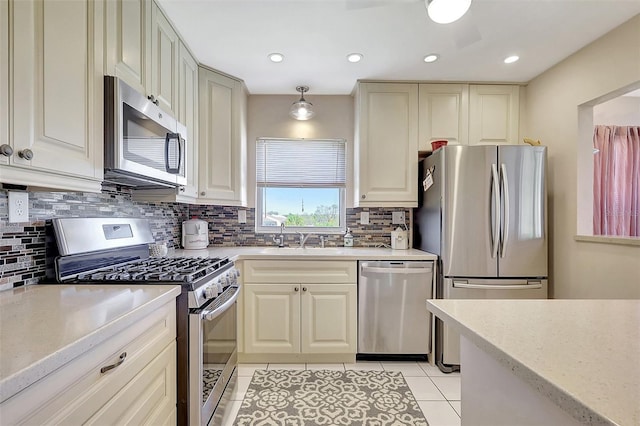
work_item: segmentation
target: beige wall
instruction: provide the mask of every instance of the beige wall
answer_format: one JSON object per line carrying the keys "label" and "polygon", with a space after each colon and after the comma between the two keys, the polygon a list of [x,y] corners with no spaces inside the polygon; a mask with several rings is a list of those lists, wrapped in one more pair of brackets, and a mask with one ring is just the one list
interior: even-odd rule
{"label": "beige wall", "polygon": [[577,204],[578,106],[640,81],[640,14],[531,81],[527,88],[525,129],[523,133],[534,139],[539,139],[548,146],[549,166],[549,228],[551,239],[550,258],[551,295],[556,298],[640,298],[640,247],[575,241],[577,218]]}
{"label": "beige wall", "polygon": [[594,124],[599,125],[632,126],[636,126],[640,125],[640,97],[630,96],[621,96],[593,107],[593,120]]}
{"label": "beige wall", "polygon": [[[352,175],[353,142],[354,130],[354,106],[353,97],[347,95],[333,96],[321,95],[317,96],[307,95],[306,99],[313,104],[316,113],[315,117],[307,121],[298,121],[288,116],[290,105],[300,98],[298,96],[276,95],[250,95],[248,102],[248,127],[247,134],[248,156],[247,168],[248,188],[248,207],[254,207],[255,201],[255,142],[257,138],[263,137],[321,139],[345,139],[347,143],[347,154],[348,176]],[[346,195],[349,206],[353,197],[350,186]]]}

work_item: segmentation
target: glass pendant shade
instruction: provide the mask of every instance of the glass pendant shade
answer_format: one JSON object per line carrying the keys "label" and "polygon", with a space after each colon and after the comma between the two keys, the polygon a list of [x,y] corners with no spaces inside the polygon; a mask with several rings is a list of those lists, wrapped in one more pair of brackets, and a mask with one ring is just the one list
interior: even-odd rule
{"label": "glass pendant shade", "polygon": [[313,105],[309,102],[304,99],[304,93],[310,89],[306,86],[299,86],[295,89],[301,93],[301,99],[293,103],[290,109],[289,115],[293,118],[297,120],[302,120],[302,121],[311,119],[315,114],[313,110]]}
{"label": "glass pendant shade", "polygon": [[472,0],[425,0],[429,17],[436,23],[445,24],[451,23],[459,19],[467,12],[470,7]]}

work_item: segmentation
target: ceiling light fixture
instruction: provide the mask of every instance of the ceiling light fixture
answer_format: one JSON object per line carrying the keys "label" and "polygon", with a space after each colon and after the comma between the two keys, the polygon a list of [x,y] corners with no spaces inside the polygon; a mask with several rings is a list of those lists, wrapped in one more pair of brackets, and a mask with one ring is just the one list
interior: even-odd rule
{"label": "ceiling light fixture", "polygon": [[284,58],[284,55],[280,53],[272,53],[268,55],[269,58],[272,62],[277,63],[282,62]]}
{"label": "ceiling light fixture", "polygon": [[424,62],[429,63],[435,62],[440,57],[436,54],[430,54],[424,57]]}
{"label": "ceiling light fixture", "polygon": [[436,23],[445,24],[451,23],[461,18],[468,10],[472,0],[425,0],[425,3],[429,17]]}
{"label": "ceiling light fixture", "polygon": [[504,63],[506,64],[510,64],[515,62],[519,60],[519,56],[515,55],[513,55],[504,59]]}
{"label": "ceiling light fixture", "polygon": [[362,60],[363,59],[363,55],[359,53],[350,53],[347,57],[348,61],[352,63],[356,63]]}
{"label": "ceiling light fixture", "polygon": [[309,102],[304,99],[304,93],[309,90],[309,86],[297,86],[295,90],[301,93],[301,99],[293,103],[290,109],[289,115],[293,118],[297,120],[308,120],[312,118],[316,113],[312,110],[313,105]]}

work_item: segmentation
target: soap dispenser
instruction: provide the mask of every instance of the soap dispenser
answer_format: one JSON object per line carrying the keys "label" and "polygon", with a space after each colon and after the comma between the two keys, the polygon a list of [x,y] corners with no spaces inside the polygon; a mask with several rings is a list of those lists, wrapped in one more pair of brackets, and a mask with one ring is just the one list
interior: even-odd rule
{"label": "soap dispenser", "polygon": [[344,247],[353,247],[353,236],[350,232],[350,228],[347,228],[346,234],[344,236]]}

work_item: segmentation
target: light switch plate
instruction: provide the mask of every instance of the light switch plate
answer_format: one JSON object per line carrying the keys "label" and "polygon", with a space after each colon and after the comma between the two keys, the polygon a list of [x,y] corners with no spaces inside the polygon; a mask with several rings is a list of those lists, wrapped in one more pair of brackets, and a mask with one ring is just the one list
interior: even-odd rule
{"label": "light switch plate", "polygon": [[369,212],[363,211],[360,215],[360,223],[363,225],[368,225],[369,223]]}
{"label": "light switch plate", "polygon": [[238,223],[243,223],[243,224],[247,222],[246,211],[247,210],[238,210]]}
{"label": "light switch plate", "polygon": [[8,195],[9,207],[9,222],[12,223],[29,222],[29,200],[27,192],[21,192],[9,191]]}
{"label": "light switch plate", "polygon": [[396,211],[392,212],[392,224],[405,224],[405,212],[403,211]]}

